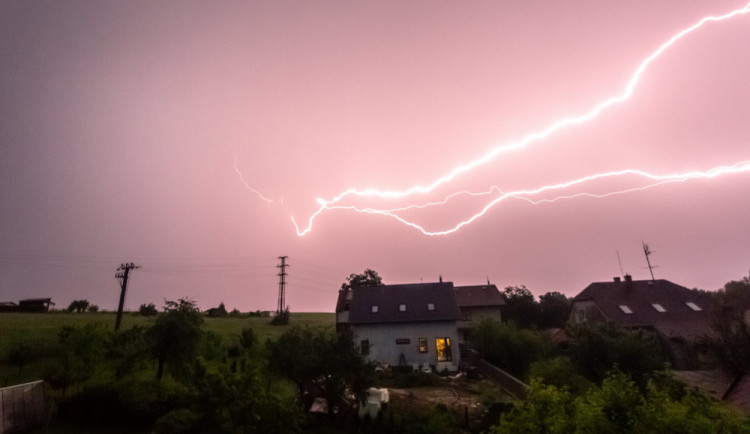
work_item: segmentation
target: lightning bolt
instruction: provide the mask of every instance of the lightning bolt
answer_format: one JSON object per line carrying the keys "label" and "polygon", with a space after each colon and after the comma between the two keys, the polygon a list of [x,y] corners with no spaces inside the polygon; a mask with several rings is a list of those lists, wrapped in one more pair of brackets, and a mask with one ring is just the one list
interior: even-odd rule
{"label": "lightning bolt", "polygon": [[[465,191],[452,194],[442,201],[385,210],[352,206],[336,205],[327,205],[325,209],[332,210],[347,210],[362,213],[387,216],[419,231],[424,235],[433,236],[447,235],[455,232],[479,218],[496,205],[505,200],[511,198],[521,199],[535,205],[582,197],[597,198],[602,198],[645,190],[672,183],[683,182],[696,179],[714,178],[719,176],[750,171],[750,160],[739,162],[729,166],[718,166],[705,171],[692,171],[683,173],[665,174],[659,175],[636,169],[627,169],[596,174],[561,183],[543,186],[535,189],[514,191],[504,193],[495,185],[487,192],[473,193]],[[488,203],[478,212],[448,229],[437,231],[430,231],[418,224],[403,218],[396,213],[406,210],[446,204],[450,199],[458,195],[484,196],[496,192],[500,195]],[[533,200],[528,197],[551,191],[565,189],[578,185],[606,178],[633,176],[655,181],[646,185],[600,194],[582,193],[537,200]]]}
{"label": "lightning bolt", "polygon": [[248,182],[245,179],[242,173],[239,169],[237,165],[238,158],[235,152],[233,166],[235,171],[238,175],[245,188],[252,192],[256,195],[261,199],[268,203],[273,203],[273,200],[266,197],[261,193],[257,190],[250,186]]}
{"label": "lightning bolt", "polygon": [[[541,187],[535,190],[531,190],[503,193],[496,187],[481,193],[472,193],[465,191],[452,194],[442,201],[391,209],[360,208],[353,206],[336,205],[349,196],[364,197],[375,197],[383,199],[396,199],[403,198],[416,194],[425,194],[431,192],[441,185],[448,183],[460,175],[488,163],[503,154],[523,149],[531,144],[542,140],[565,128],[591,121],[606,109],[630,99],[647,68],[665,51],[679,40],[710,22],[720,22],[750,12],[750,2],[742,8],[717,16],[707,16],[677,33],[661,45],[641,62],[620,94],[609,98],[596,105],[586,113],[561,119],[538,131],[530,134],[517,141],[495,147],[481,157],[457,167],[426,185],[417,185],[401,191],[382,191],[372,188],[360,190],[354,188],[346,190],[329,200],[319,198],[315,200],[320,206],[308,219],[306,227],[301,229],[292,215],[291,219],[299,236],[303,236],[311,231],[315,219],[325,211],[332,210],[352,210],[357,212],[382,215],[390,217],[427,235],[446,235],[454,232],[476,220],[501,201],[507,198],[515,198],[527,200],[534,204],[549,202],[583,196],[602,197],[652,188],[666,183],[679,182],[697,178],[708,178],[729,173],[743,172],[748,170],[748,162],[740,162],[730,166],[717,167],[706,172],[692,172],[684,174],[656,175],[634,169],[598,174],[559,184]],[[431,232],[417,224],[401,217],[395,213],[409,209],[443,205],[458,195],[487,195],[496,192],[501,195],[492,200],[479,212],[449,229],[443,231]],[[646,186],[599,195],[583,193],[532,202],[528,197],[549,190],[557,190],[578,184],[604,178],[625,175],[635,175],[657,181]]]}

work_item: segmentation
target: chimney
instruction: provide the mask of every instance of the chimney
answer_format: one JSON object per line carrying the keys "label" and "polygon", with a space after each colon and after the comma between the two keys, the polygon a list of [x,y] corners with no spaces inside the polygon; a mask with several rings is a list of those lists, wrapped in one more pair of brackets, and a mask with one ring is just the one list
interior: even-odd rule
{"label": "chimney", "polygon": [[628,282],[632,282],[632,276],[628,274],[625,274],[625,281]]}
{"label": "chimney", "polygon": [[614,277],[614,282],[621,282],[621,278],[618,276],[619,277]]}
{"label": "chimney", "polygon": [[439,277],[439,283],[443,283],[442,276],[441,274]]}

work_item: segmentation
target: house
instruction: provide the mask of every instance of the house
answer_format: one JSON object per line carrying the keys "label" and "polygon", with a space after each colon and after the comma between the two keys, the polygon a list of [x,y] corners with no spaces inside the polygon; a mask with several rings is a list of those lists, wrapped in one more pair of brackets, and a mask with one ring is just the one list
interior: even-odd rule
{"label": "house", "polygon": [[0,302],[0,312],[17,312],[18,308],[17,304],[13,302]]}
{"label": "house", "polygon": [[469,329],[486,317],[492,317],[501,320],[501,308],[506,305],[506,300],[495,285],[489,283],[485,285],[465,286],[455,287],[455,294],[457,303],[461,314],[461,318],[457,323],[460,334],[461,341],[465,343]]}
{"label": "house", "polygon": [[612,323],[629,329],[644,329],[653,331],[665,346],[675,369],[691,369],[697,366],[698,358],[693,346],[697,339],[714,333],[712,326],[712,305],[710,297],[665,280],[632,280],[631,276],[626,275],[624,280],[617,278],[610,282],[597,282],[590,285],[573,298],[568,325]]}
{"label": "house", "polygon": [[55,304],[51,302],[51,298],[34,298],[32,299],[25,299],[19,301],[18,310],[19,312],[34,313],[48,312],[51,305]]}
{"label": "house", "polygon": [[369,360],[396,366],[431,367],[437,370],[455,370],[460,361],[457,321],[461,318],[453,283],[443,281],[434,283],[405,284],[356,287],[340,291],[336,309],[337,330],[350,330],[363,353]]}

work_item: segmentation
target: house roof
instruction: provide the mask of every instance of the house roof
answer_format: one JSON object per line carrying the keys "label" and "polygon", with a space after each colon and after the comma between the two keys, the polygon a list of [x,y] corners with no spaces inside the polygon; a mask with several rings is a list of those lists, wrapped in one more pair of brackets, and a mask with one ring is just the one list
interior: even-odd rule
{"label": "house roof", "polygon": [[[358,324],[439,321],[449,321],[458,320],[460,316],[452,282],[440,282],[436,283],[425,283],[373,286],[357,287],[352,289],[352,297],[350,303],[349,323]],[[404,311],[399,307],[405,305]]]}
{"label": "house roof", "polygon": [[31,298],[29,299],[24,299],[19,301],[19,303],[43,303],[50,302],[52,298]]}
{"label": "house roof", "polygon": [[[601,282],[592,283],[573,299],[573,303],[585,301],[593,301],[607,319],[625,327],[651,327],[667,337],[680,337],[692,340],[701,336],[713,334],[711,312],[713,306],[709,297],[666,280],[644,280],[636,281],[627,279],[623,281]],[[695,310],[687,304],[690,303],[701,310]]]}
{"label": "house roof", "polygon": [[459,307],[495,306],[502,306],[506,305],[506,300],[494,284],[490,284],[486,285],[480,285],[455,287],[455,295]]}

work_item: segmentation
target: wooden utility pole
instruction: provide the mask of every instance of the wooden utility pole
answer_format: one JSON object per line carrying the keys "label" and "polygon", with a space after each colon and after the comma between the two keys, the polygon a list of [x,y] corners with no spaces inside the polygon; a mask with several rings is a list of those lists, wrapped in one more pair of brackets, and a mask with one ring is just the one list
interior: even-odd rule
{"label": "wooden utility pole", "polygon": [[119,328],[121,323],[121,319],[124,306],[125,295],[130,272],[131,269],[141,268],[141,266],[136,266],[133,262],[129,263],[121,264],[119,268],[116,271],[115,277],[120,280],[121,291],[118,308],[115,327],[116,332]]}
{"label": "wooden utility pole", "polygon": [[287,256],[280,256],[278,259],[282,262],[277,267],[281,270],[278,274],[280,278],[279,283],[279,294],[278,299],[277,314],[282,315],[286,307],[285,304],[285,288],[286,280],[285,278],[287,274],[285,270],[289,266],[286,262]]}

